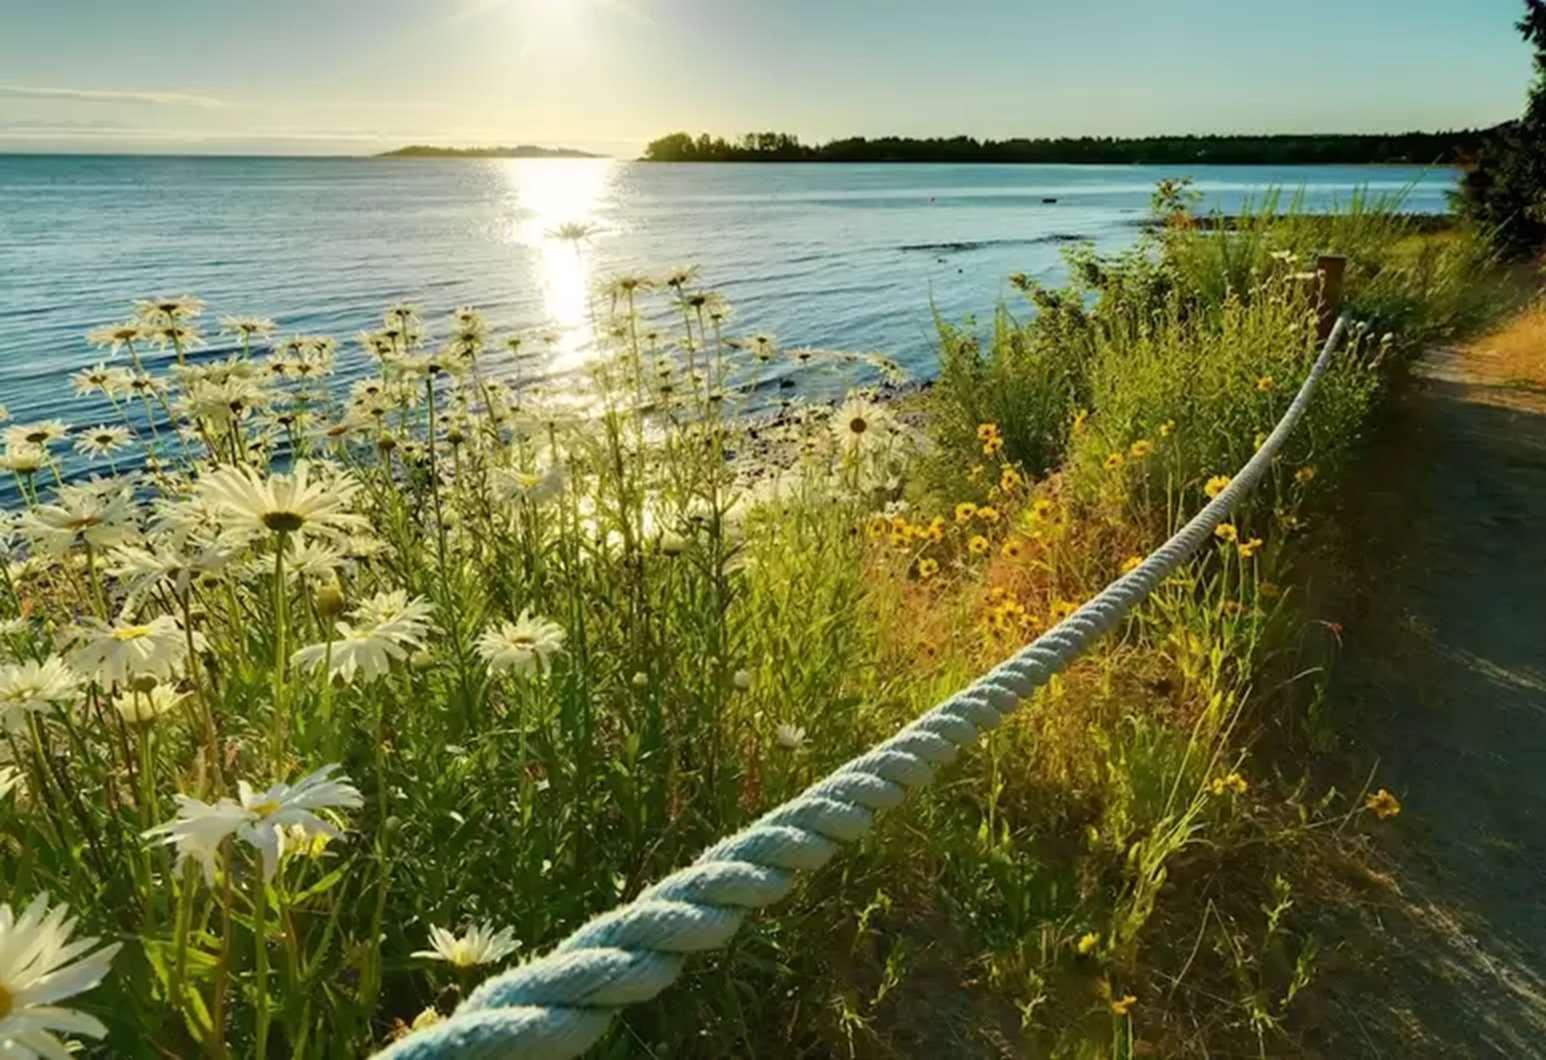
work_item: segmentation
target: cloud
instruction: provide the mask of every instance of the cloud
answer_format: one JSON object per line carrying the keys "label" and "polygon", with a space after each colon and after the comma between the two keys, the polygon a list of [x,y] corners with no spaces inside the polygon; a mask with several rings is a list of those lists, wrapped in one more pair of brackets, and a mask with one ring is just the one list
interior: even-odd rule
{"label": "cloud", "polygon": [[172,92],[112,91],[41,87],[0,84],[0,97],[42,100],[65,100],[85,102],[163,106],[183,106],[211,109],[221,108],[226,104],[212,97]]}

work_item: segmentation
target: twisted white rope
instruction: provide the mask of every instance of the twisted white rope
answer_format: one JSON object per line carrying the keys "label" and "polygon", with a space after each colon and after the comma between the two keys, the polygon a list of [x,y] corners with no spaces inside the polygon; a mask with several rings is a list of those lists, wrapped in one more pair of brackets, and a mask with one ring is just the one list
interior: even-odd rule
{"label": "twisted white rope", "polygon": [[1003,717],[1127,614],[1210,538],[1233,506],[1259,483],[1304,413],[1346,325],[1339,319],[1298,393],[1270,436],[1228,486],[1164,545],[1047,633],[888,739],[711,848],[628,903],[592,919],[545,955],[484,982],[446,1021],[409,1036],[380,1055],[381,1060],[442,1060],[447,1057],[565,1060],[579,1055],[602,1036],[619,1008],[649,1000],[679,977],[686,954],[725,946],[750,910],[772,904],[790,892],[794,871],[820,869],[837,851],[839,842],[852,842],[870,831],[875,812],[900,805],[909,790],[923,785],[981,732],[997,727]]}

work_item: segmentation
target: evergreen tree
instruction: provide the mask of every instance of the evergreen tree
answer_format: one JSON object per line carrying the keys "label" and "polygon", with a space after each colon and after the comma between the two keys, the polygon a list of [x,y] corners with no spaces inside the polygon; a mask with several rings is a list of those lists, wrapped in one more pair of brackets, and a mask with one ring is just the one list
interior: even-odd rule
{"label": "evergreen tree", "polygon": [[1464,213],[1496,232],[1499,245],[1506,253],[1524,257],[1546,243],[1546,0],[1525,0],[1526,13],[1517,25],[1524,39],[1534,47],[1535,74],[1523,117],[1500,128],[1468,170],[1461,184],[1460,204]]}

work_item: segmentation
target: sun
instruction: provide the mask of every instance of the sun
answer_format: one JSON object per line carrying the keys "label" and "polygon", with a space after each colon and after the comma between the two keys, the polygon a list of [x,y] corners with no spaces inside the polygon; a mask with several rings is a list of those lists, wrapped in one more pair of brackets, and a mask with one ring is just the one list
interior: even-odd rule
{"label": "sun", "polygon": [[545,34],[556,34],[569,35],[578,28],[585,4],[584,0],[514,0],[514,5],[520,16],[520,21],[524,29]]}

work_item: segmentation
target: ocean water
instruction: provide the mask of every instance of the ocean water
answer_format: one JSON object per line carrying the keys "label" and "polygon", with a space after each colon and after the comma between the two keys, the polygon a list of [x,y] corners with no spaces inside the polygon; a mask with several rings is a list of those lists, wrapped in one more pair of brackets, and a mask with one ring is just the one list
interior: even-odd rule
{"label": "ocean water", "polygon": [[[1014,298],[1005,278],[1017,271],[1054,283],[1063,278],[1060,249],[1079,239],[1111,252],[1133,242],[1157,180],[1190,174],[1209,205],[1229,212],[1272,187],[1304,191],[1312,207],[1346,201],[1357,188],[1407,193],[1408,210],[1442,212],[1453,171],[1394,167],[1225,167],[898,165],[667,165],[585,160],[421,160],[79,156],[0,156],[0,402],[20,421],[56,417],[81,426],[111,418],[105,405],[71,398],[66,375],[103,358],[83,341],[86,329],[126,317],[133,299],[159,293],[193,293],[207,301],[206,332],[221,314],[271,315],[286,333],[332,334],[342,342],[341,373],[362,372],[367,360],[350,339],[397,298],[420,303],[431,323],[456,304],[478,305],[498,329],[541,329],[557,336],[539,373],[561,378],[582,368],[591,349],[590,294],[599,279],[620,271],[697,264],[703,285],[724,294],[736,309],[731,333],[771,331],[782,345],[886,353],[920,376],[931,372],[934,356],[933,313],[986,320],[997,302]],[[767,400],[791,367],[775,363],[752,381],[751,405]],[[567,221],[589,224],[594,233],[578,246],[550,236]],[[201,356],[224,352],[218,339]]]}

